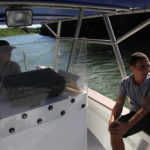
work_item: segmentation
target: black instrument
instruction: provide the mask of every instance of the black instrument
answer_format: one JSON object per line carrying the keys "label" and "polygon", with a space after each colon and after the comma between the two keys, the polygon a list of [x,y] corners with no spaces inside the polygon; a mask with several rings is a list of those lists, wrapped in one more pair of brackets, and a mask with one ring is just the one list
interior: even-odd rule
{"label": "black instrument", "polygon": [[64,78],[57,73],[53,70],[49,68],[45,68],[47,69],[42,69],[33,71],[25,72],[13,75],[5,76],[3,82],[5,88],[6,88],[8,95],[11,99],[15,99],[24,97],[29,96],[43,94],[43,93],[47,94],[48,97],[53,97],[57,96],[63,91],[65,86],[65,82]]}

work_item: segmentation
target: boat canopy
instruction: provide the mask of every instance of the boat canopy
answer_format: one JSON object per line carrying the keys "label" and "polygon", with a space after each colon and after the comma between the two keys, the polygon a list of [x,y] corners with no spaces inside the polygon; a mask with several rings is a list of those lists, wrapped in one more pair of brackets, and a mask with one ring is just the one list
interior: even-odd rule
{"label": "boat canopy", "polygon": [[2,24],[6,24],[6,19],[5,15],[6,9],[13,8],[28,8],[32,9],[33,19],[33,24],[37,24],[48,23],[56,22],[60,20],[64,21],[67,20],[76,20],[78,17],[80,10],[83,9],[84,11],[83,18],[97,17],[105,15],[109,16],[116,15],[126,14],[142,12],[149,12],[150,10],[150,1],[148,0],[0,0],[0,7],[1,5],[0,12],[0,23]]}

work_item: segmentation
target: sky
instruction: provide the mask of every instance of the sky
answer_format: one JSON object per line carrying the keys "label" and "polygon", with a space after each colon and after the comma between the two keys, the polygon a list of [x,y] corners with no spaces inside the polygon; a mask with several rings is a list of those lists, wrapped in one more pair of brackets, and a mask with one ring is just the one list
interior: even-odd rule
{"label": "sky", "polygon": [[[38,24],[36,25],[28,26],[26,27],[33,28],[42,27],[40,26],[42,25]],[[0,28],[7,28],[7,26],[5,25],[0,25]]]}

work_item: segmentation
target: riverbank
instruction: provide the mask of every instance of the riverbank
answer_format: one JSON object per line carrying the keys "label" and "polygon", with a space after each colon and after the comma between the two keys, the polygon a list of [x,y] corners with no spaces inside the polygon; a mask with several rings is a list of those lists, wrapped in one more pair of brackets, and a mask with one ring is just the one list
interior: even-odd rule
{"label": "riverbank", "polygon": [[40,33],[40,28],[31,28],[23,27],[19,27],[17,28],[8,28],[0,29],[0,37],[17,36],[15,35],[18,35],[31,34]]}

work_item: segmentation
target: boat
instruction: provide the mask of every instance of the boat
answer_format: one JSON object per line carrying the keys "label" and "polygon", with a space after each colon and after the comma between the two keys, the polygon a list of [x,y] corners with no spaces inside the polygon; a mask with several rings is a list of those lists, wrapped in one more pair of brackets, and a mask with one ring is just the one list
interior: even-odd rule
{"label": "boat", "polygon": [[[93,90],[86,87],[81,77],[71,72],[72,63],[76,47],[77,41],[96,43],[108,45],[112,45],[122,77],[123,79],[126,75],[125,67],[123,63],[118,44],[137,32],[150,24],[149,18],[122,36],[117,39],[115,36],[109,17],[116,15],[121,15],[150,12],[150,1],[145,0],[141,1],[135,0],[92,0],[30,0],[0,0],[1,12],[0,23],[1,25],[6,24],[10,27],[25,26],[33,24],[44,24],[56,39],[56,48],[55,59],[53,69],[42,66],[37,66],[36,70],[28,71],[21,73],[21,75],[13,76],[18,85],[24,81],[25,87],[22,88],[18,87],[11,90],[10,80],[5,81],[7,89],[4,89],[6,95],[1,95],[0,104],[0,149],[3,150],[71,150],[111,150],[110,139],[108,129],[108,123],[113,106],[115,102],[103,95]],[[105,23],[110,39],[110,40],[99,39],[79,38],[80,27],[84,18],[92,18],[94,17],[102,17]],[[145,150],[150,149],[150,139],[149,135],[143,132],[141,132],[125,139],[125,146],[127,150]],[[55,87],[60,86],[60,82],[51,88],[50,96],[47,95],[47,84],[40,86],[33,89],[26,83],[31,83],[37,75],[39,77],[44,77],[42,84],[47,78],[47,71],[49,74],[49,71],[54,73],[54,81],[56,76],[59,76],[63,91],[59,92],[55,91]],[[58,58],[58,45],[60,40],[71,40],[72,44],[66,70],[58,70],[56,69]],[[77,22],[74,37],[61,37],[61,23],[64,21],[69,21],[71,20],[77,20]],[[57,34],[48,25],[48,23],[53,23],[58,22]],[[129,110],[125,107],[123,113],[127,113]],[[12,98],[9,101],[9,97],[4,97],[8,94]],[[64,88],[63,86],[64,80],[66,83]],[[15,82],[10,75],[11,81]],[[37,78],[39,81],[41,78]]]}

